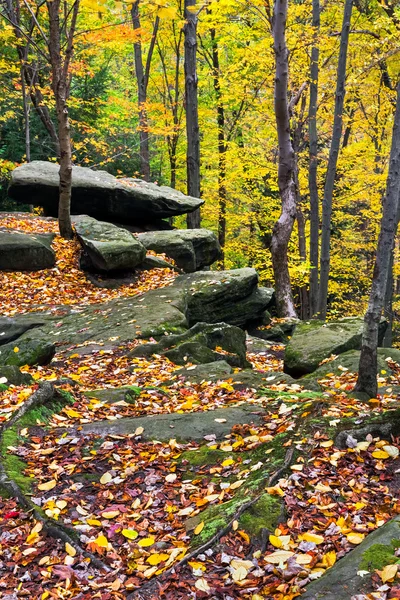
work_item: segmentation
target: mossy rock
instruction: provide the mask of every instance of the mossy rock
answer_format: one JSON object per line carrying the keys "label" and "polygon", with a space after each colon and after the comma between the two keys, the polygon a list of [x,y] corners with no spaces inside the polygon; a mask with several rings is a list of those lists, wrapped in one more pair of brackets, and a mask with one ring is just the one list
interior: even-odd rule
{"label": "mossy rock", "polygon": [[18,386],[23,385],[30,385],[33,381],[32,377],[27,373],[22,373],[19,368],[15,365],[0,365],[0,379],[5,378],[7,381],[5,386],[12,385]]}
{"label": "mossy rock", "polygon": [[135,404],[138,397],[140,396],[142,389],[136,386],[122,386],[118,388],[107,388],[87,391],[83,394],[89,398],[96,399],[105,404],[114,404],[123,401],[129,404]]}
{"label": "mossy rock", "polygon": [[7,365],[19,367],[27,365],[31,366],[49,364],[55,353],[55,344],[43,337],[25,335],[16,341],[4,345],[0,347],[0,365]]}
{"label": "mossy rock", "polygon": [[[325,323],[318,320],[313,320],[299,323],[296,327],[288,345],[285,350],[284,367],[285,372],[295,377],[299,377],[315,371],[323,360],[334,354],[341,354],[351,350],[360,349],[364,322],[362,318],[349,317],[338,321]],[[381,344],[388,323],[382,319],[379,330],[379,340]]]}
{"label": "mossy rock", "polygon": [[275,496],[265,493],[260,497],[258,501],[242,514],[239,520],[239,527],[247,532],[251,538],[259,538],[266,529],[269,533],[273,533],[281,518],[283,513],[283,504],[281,500]]}

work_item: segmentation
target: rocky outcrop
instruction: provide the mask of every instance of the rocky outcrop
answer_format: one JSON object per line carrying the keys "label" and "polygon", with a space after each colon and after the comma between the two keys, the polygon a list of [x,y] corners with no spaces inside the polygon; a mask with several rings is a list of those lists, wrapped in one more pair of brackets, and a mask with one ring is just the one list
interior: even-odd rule
{"label": "rocky outcrop", "polygon": [[[96,171],[89,168],[74,166],[72,170],[72,192],[71,211],[73,215],[85,213],[93,217],[107,221],[137,224],[161,219],[192,212],[201,206],[205,201],[195,198],[189,197],[173,189],[136,179],[118,179],[104,171]],[[33,161],[16,168],[12,173],[8,193],[17,203],[40,205],[48,215],[57,216],[58,212],[59,182],[59,164],[42,161]]]}
{"label": "rocky outcrop", "polygon": [[140,233],[137,237],[147,250],[152,250],[158,253],[163,253],[174,260],[177,267],[188,273],[197,271],[214,263],[221,256],[221,249],[217,237],[213,232],[206,229],[190,229],[188,230],[156,231],[152,232]]}
{"label": "rocky outcrop", "polygon": [[151,357],[154,353],[163,355],[176,364],[181,365],[188,363],[201,364],[224,360],[231,366],[244,368],[251,365],[246,361],[246,333],[241,329],[225,323],[212,324],[198,323],[183,334],[166,336],[160,339],[158,343],[141,344],[132,351],[131,356]]}
{"label": "rocky outcrop", "polygon": [[88,270],[107,271],[132,270],[144,261],[146,253],[146,249],[137,239],[134,235],[127,231],[109,223],[100,221],[86,215],[82,215],[73,218],[73,224],[84,253],[84,257],[82,262]]}
{"label": "rocky outcrop", "polygon": [[33,330],[27,333],[17,341],[6,344],[0,346],[0,365],[8,365],[20,367],[26,365],[41,365],[49,363],[55,354],[55,344],[39,333],[39,335]]}
{"label": "rocky outcrop", "polygon": [[[350,317],[338,321],[325,323],[318,320],[298,323],[285,351],[284,366],[285,372],[295,377],[299,377],[316,370],[321,362],[333,354],[341,354],[349,350],[360,349],[363,329],[363,319]],[[382,319],[379,332],[379,344],[381,344],[387,325],[386,321]]]}
{"label": "rocky outcrop", "polygon": [[[80,344],[89,340],[94,343],[107,342],[111,338],[117,345],[129,340],[154,338],[159,339],[166,335],[183,333],[190,327],[199,322],[214,323],[227,323],[233,325],[245,325],[247,320],[252,321],[260,316],[268,305],[270,294],[258,288],[258,276],[254,269],[248,268],[221,272],[201,272],[178,276],[172,285],[148,292],[140,296],[116,299],[100,305],[58,307],[57,312],[13,316],[12,321],[16,327],[34,326],[36,328],[23,332],[15,344],[21,347],[22,342],[33,337],[44,338],[57,344],[60,350],[74,344]],[[88,345],[81,349],[89,354],[92,350],[92,346]]]}
{"label": "rocky outcrop", "polygon": [[52,268],[55,264],[55,254],[50,245],[55,235],[49,234],[28,234],[15,231],[8,231],[2,230],[0,233],[0,270],[7,271],[35,271]]}

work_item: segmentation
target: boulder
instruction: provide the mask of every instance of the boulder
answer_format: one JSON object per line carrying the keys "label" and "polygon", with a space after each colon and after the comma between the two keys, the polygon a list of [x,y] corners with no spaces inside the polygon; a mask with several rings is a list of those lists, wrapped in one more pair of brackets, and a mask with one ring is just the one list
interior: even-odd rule
{"label": "boulder", "polygon": [[188,381],[192,383],[200,383],[203,381],[215,381],[228,379],[233,371],[232,367],[224,360],[209,363],[196,365],[186,368],[179,369],[175,371],[172,378],[167,383],[167,385],[171,385],[179,380]]}
{"label": "boulder", "polygon": [[[346,371],[357,373],[358,371],[360,356],[360,350],[350,350],[340,355],[332,361],[323,364],[316,369],[312,374],[304,376],[298,383],[311,379],[315,380],[324,378],[328,373],[332,373],[335,375],[339,375]],[[386,371],[386,376],[390,376],[393,372],[390,368],[386,359],[389,358],[400,365],[400,350],[395,348],[378,348],[377,354],[378,360],[378,375],[382,370]]]}
{"label": "boulder", "polygon": [[39,317],[29,318],[29,314],[25,316],[28,318],[18,320],[12,317],[0,317],[0,345],[3,345],[13,341],[20,337],[25,332],[36,327],[43,325],[45,321]]}
{"label": "boulder", "polygon": [[82,246],[85,257],[85,264],[89,266],[91,270],[106,271],[131,270],[144,261],[146,254],[146,250],[142,244],[131,233],[112,224],[100,221],[86,215],[83,215],[73,218],[73,223],[79,240]]}
{"label": "boulder", "polygon": [[[318,320],[302,322],[297,325],[285,351],[284,366],[284,371],[292,376],[297,377],[314,372],[322,361],[334,354],[341,354],[349,350],[360,349],[363,329],[363,318],[350,317],[333,322],[326,323]],[[381,343],[388,323],[382,318],[379,330],[379,344]]]}
{"label": "boulder", "polygon": [[246,337],[243,330],[225,323],[212,324],[198,323],[183,334],[165,336],[157,343],[140,344],[129,354],[136,357],[140,356],[149,357],[156,353],[164,355],[175,364],[182,365],[189,363],[199,364],[210,363],[214,361],[225,361],[230,365],[236,367],[250,366],[246,359]]}
{"label": "boulder", "polygon": [[364,541],[342,558],[319,579],[307,586],[306,590],[300,597],[305,600],[346,600],[371,597],[366,595],[373,591],[372,578],[376,570],[382,570],[386,565],[399,563],[396,552],[400,544],[400,517],[397,516],[384,525],[368,535]]}
{"label": "boulder", "polygon": [[55,354],[55,344],[50,341],[42,335],[34,336],[33,331],[31,336],[26,334],[15,342],[11,342],[7,344],[0,346],[0,365],[14,365],[18,367],[26,365],[41,365],[49,363]]}
{"label": "boulder", "polygon": [[[171,188],[135,179],[118,179],[104,171],[96,171],[85,167],[73,166],[72,171],[72,188],[71,209],[72,215],[85,213],[93,217],[113,222],[134,223],[147,222],[157,219],[167,218],[191,212],[200,207],[205,202],[197,198],[189,197]],[[33,161],[16,168],[12,173],[8,193],[17,203],[41,205],[49,216],[58,216],[59,185],[59,164],[42,161]]]}
{"label": "boulder", "polygon": [[152,250],[158,253],[162,253],[173,259],[178,267],[184,271],[190,273],[201,269],[214,263],[221,256],[221,249],[217,237],[213,232],[206,229],[191,229],[187,230],[157,231],[138,234],[138,238],[147,250]]}
{"label": "boulder", "polygon": [[249,334],[260,339],[286,344],[293,332],[296,326],[299,322],[298,319],[290,319],[279,324],[271,325],[268,323],[261,325],[251,325],[248,329]]}
{"label": "boulder", "polygon": [[28,385],[34,382],[33,378],[27,373],[22,373],[19,368],[15,365],[0,365],[0,379],[5,386],[12,385],[18,386],[23,385]]}
{"label": "boulder", "polygon": [[55,264],[55,253],[51,247],[51,243],[54,237],[54,234],[30,234],[14,231],[6,231],[2,230],[0,233],[0,270],[7,271],[35,271],[53,268]]}
{"label": "boulder", "polygon": [[258,274],[253,268],[243,268],[234,270],[222,271],[199,272],[177,277],[172,286],[176,289],[183,288],[187,290],[187,318],[190,325],[200,322],[214,323],[223,322],[242,327],[248,322],[260,319],[271,301],[272,295],[270,288],[258,288]]}

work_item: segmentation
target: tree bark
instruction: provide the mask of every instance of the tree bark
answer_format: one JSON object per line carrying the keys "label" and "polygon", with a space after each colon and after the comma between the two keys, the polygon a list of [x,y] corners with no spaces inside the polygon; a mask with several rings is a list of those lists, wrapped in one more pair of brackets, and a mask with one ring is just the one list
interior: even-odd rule
{"label": "tree bark", "polygon": [[391,257],[393,250],[398,221],[400,182],[400,82],[397,87],[397,97],[396,110],[393,129],[389,168],[385,195],[383,201],[383,211],[379,236],[368,308],[365,316],[358,378],[355,390],[366,393],[371,397],[376,397],[377,391],[377,357],[378,329],[383,307],[389,272]]}
{"label": "tree bark", "polygon": [[222,253],[219,265],[220,269],[225,269],[225,253],[226,231],[226,209],[227,201],[226,178],[226,158],[227,146],[225,138],[225,112],[221,94],[220,77],[219,50],[216,38],[216,31],[214,28],[210,31],[212,43],[213,82],[216,95],[217,105],[218,148],[218,238],[221,248]]}
{"label": "tree bark", "polygon": [[67,37],[65,55],[64,60],[61,54],[61,34],[60,11],[61,0],[54,0],[47,2],[49,18],[49,28],[50,34],[49,49],[52,72],[52,86],[55,98],[58,127],[58,134],[60,147],[59,198],[58,218],[60,235],[67,239],[71,239],[73,235],[70,213],[72,181],[72,154],[67,100],[69,93],[69,66],[73,50],[73,41],[80,0],[75,0],[72,10],[71,23]]}
{"label": "tree bark", "polygon": [[[139,128],[140,162],[141,176],[146,181],[150,181],[150,162],[149,139],[149,128],[147,110],[147,91],[149,79],[151,62],[159,26],[159,17],[157,16],[154,23],[153,32],[146,63],[146,67],[144,66],[142,50],[142,45],[140,39],[134,43],[134,52],[135,68],[138,90]],[[131,13],[133,28],[139,34],[141,26],[139,11],[139,0],[136,0],[132,6]]]}
{"label": "tree bark", "polygon": [[280,216],[274,227],[271,242],[271,250],[275,284],[275,288],[278,317],[296,317],[296,312],[292,292],[288,264],[288,245],[296,216],[296,193],[294,177],[295,165],[295,157],[290,134],[290,123],[288,101],[288,53],[285,34],[288,4],[288,0],[275,0],[273,26],[274,48],[276,65],[274,103],[279,149],[278,182],[282,207]]}
{"label": "tree bark", "polygon": [[23,107],[24,120],[25,138],[25,146],[26,162],[31,162],[31,151],[30,128],[30,108],[27,94],[26,90],[25,69],[24,65],[22,65],[20,70],[21,78],[21,84]]}
{"label": "tree bark", "polygon": [[310,262],[311,266],[309,283],[310,287],[309,297],[310,309],[310,316],[315,315],[317,311],[318,297],[318,272],[319,250],[319,203],[317,178],[318,162],[317,154],[318,152],[317,115],[318,93],[319,69],[319,41],[318,39],[320,27],[320,4],[319,0],[313,0],[312,9],[312,24],[314,29],[313,40],[313,44],[311,52],[310,77],[309,120],[309,171],[308,176],[309,182],[310,204]]}
{"label": "tree bark", "polygon": [[332,201],[342,130],[342,120],[345,92],[345,86],[347,55],[353,0],[345,0],[337,74],[336,85],[334,119],[333,130],[325,182],[323,202],[322,219],[321,253],[320,258],[320,275],[318,309],[319,318],[326,319],[328,293],[328,286],[330,266],[330,243],[331,227]]}
{"label": "tree bark", "polygon": [[[196,4],[196,0],[185,0],[184,53],[185,89],[187,148],[187,187],[188,195],[198,198],[200,198],[200,138],[198,116],[198,102],[197,55],[197,14],[195,8]],[[200,209],[197,210],[187,215],[187,228],[200,228],[201,221],[200,214]]]}

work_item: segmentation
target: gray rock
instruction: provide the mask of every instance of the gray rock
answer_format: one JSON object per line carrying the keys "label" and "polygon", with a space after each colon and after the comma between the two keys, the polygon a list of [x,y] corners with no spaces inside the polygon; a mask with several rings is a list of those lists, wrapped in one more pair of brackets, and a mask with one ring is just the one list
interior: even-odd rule
{"label": "gray rock", "polygon": [[173,377],[168,383],[169,386],[178,380],[189,381],[192,383],[199,383],[203,381],[214,381],[223,380],[229,378],[233,371],[232,367],[224,360],[198,365],[193,365],[192,367],[180,369],[174,372]]}
{"label": "gray rock", "polygon": [[[72,193],[71,210],[72,214],[86,214],[103,220],[128,223],[139,223],[183,214],[194,211],[205,202],[196,198],[189,197],[171,188],[160,186],[135,179],[118,179],[104,171],[97,171],[83,167],[74,166],[72,170]],[[31,204],[42,206],[48,215],[57,216],[58,210],[59,164],[42,161],[33,161],[16,168],[12,173],[8,195],[18,203]]]}
{"label": "gray rock", "polygon": [[[358,371],[360,355],[360,351],[356,350],[351,350],[342,354],[332,361],[325,363],[316,369],[313,373],[302,378],[299,383],[311,379],[323,379],[329,372],[339,376],[345,370],[355,373],[359,372]],[[385,359],[389,357],[391,358],[400,365],[400,350],[395,348],[378,348],[378,373],[383,370],[385,370],[387,375],[391,375],[392,371]]]}
{"label": "gray rock", "polygon": [[27,319],[24,321],[18,321],[14,318],[10,317],[0,317],[0,345],[3,345],[13,341],[20,337],[24,333],[29,330],[35,327],[38,327],[44,324],[44,320],[40,319],[40,317],[36,318]]}
{"label": "gray rock", "polygon": [[199,270],[214,263],[221,256],[221,251],[217,237],[213,232],[206,229],[192,229],[188,230],[159,231],[142,233],[138,234],[138,238],[147,250],[152,250],[158,253],[163,253],[174,260],[178,268],[189,273]]}
{"label": "gray rock", "polygon": [[263,412],[260,407],[241,405],[239,406],[207,411],[194,412],[178,414],[178,413],[156,415],[133,418],[123,418],[116,421],[99,421],[84,425],[77,434],[89,434],[93,433],[103,436],[111,434],[123,435],[135,432],[138,427],[144,428],[141,438],[145,440],[154,440],[167,441],[174,438],[180,441],[202,441],[204,436],[214,434],[217,440],[223,439],[225,435],[229,434],[233,426],[239,424],[261,424]]}
{"label": "gray rock", "polygon": [[[338,321],[325,323],[317,320],[302,322],[297,325],[285,351],[284,366],[285,372],[295,377],[311,373],[317,369],[321,361],[334,354],[340,354],[353,349],[360,349],[363,327],[363,319],[352,317],[342,319]],[[386,321],[382,319],[380,327],[380,344],[387,326]]]}
{"label": "gray rock", "polygon": [[81,215],[73,218],[73,222],[77,235],[92,269],[103,271],[131,270],[144,261],[146,250],[142,244],[129,232],[114,225],[100,221],[86,215]]}
{"label": "gray rock", "polygon": [[55,253],[51,247],[51,243],[54,237],[54,234],[30,234],[14,231],[3,231],[0,231],[0,270],[7,271],[35,271],[53,268],[55,264]]}
{"label": "gray rock", "polygon": [[15,386],[24,385],[28,385],[34,382],[31,376],[27,373],[22,373],[18,367],[14,365],[0,365],[0,379],[6,379],[5,385],[17,385]]}
{"label": "gray rock", "polygon": [[[349,600],[356,594],[361,596],[372,591],[371,576],[374,572],[375,565],[371,568],[368,563],[366,551],[375,556],[384,555],[388,556],[393,555],[392,563],[399,561],[394,556],[394,550],[396,546],[400,546],[400,517],[398,516],[368,535],[364,541],[341,559],[318,580],[310,584],[301,596],[302,600]],[[384,559],[380,569],[390,563],[388,559]],[[360,576],[357,572],[366,570],[371,573]]]}
{"label": "gray rock", "polygon": [[55,354],[55,344],[43,336],[35,336],[35,331],[32,329],[32,335],[26,334],[15,342],[11,342],[0,347],[0,365],[14,365],[19,367],[26,365],[41,365],[49,363]]}
{"label": "gray rock", "polygon": [[201,364],[224,360],[232,366],[239,367],[250,366],[246,359],[246,336],[242,329],[223,323],[214,324],[198,323],[183,334],[165,336],[157,343],[151,343],[139,345],[131,352],[131,356],[142,356],[149,357],[155,354],[162,354],[176,364],[181,365],[188,363]]}
{"label": "gray rock", "polygon": [[133,386],[122,386],[118,388],[109,388],[87,391],[83,393],[86,397],[95,399],[105,404],[114,404],[123,401],[129,404],[135,404],[136,400],[140,393],[140,388]]}

